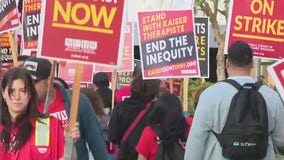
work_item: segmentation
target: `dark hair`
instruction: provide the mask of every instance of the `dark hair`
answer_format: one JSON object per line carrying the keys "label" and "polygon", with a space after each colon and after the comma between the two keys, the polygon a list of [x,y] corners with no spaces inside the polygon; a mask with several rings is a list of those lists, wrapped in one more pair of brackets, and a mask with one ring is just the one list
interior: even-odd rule
{"label": "dark hair", "polygon": [[70,89],[67,83],[66,82],[66,81],[59,77],[54,77],[54,83],[60,84],[60,85],[64,87],[64,89]]}
{"label": "dark hair", "polygon": [[103,100],[99,94],[100,93],[98,93],[92,89],[90,88],[82,88],[81,87],[80,92],[85,94],[87,96],[91,103],[95,112],[98,116],[104,116],[106,115],[104,111],[104,105]]}
{"label": "dark hair", "polygon": [[133,74],[132,72],[132,77],[134,77],[134,78],[140,74],[142,74],[142,71],[141,64],[140,60],[136,60],[134,64],[135,64]]}
{"label": "dark hair", "polygon": [[93,80],[93,84],[95,84],[98,88],[109,87],[109,79],[107,74],[103,72],[99,72],[95,74],[94,73]]}
{"label": "dark hair", "polygon": [[[27,142],[30,137],[33,129],[32,125],[29,120],[29,118],[39,119],[41,116],[42,118],[47,117],[39,113],[38,108],[38,98],[36,90],[34,86],[33,81],[29,72],[25,68],[21,67],[16,67],[9,69],[2,80],[1,85],[1,90],[3,93],[7,87],[9,95],[10,96],[11,96],[12,88],[11,88],[14,81],[20,79],[24,81],[26,91],[30,95],[30,99],[27,105],[27,109],[25,113],[16,117],[16,120],[14,125],[19,128],[17,135],[15,137],[15,142],[17,142],[14,147],[16,147],[12,149],[17,150],[18,150]],[[1,95],[1,100],[0,105],[2,113],[1,118],[1,123],[4,127],[0,135],[0,139],[3,144],[6,151],[8,151],[10,147],[10,133],[12,130],[12,123],[7,104],[6,103],[2,94]]]}
{"label": "dark hair", "polygon": [[24,61],[30,57],[31,56],[25,55],[18,55],[17,60],[20,61]]}
{"label": "dark hair", "polygon": [[151,113],[149,117],[149,125],[152,126],[159,126],[161,130],[163,137],[172,137],[179,138],[184,137],[185,132],[189,126],[183,114],[183,111],[181,102],[179,98],[179,97],[174,94],[168,93],[164,93],[157,101],[153,111]]}
{"label": "dark hair", "polygon": [[250,46],[245,42],[239,41],[235,41],[230,47],[228,51],[228,60],[233,64],[236,66],[240,67],[247,66],[247,65],[252,63],[253,59],[253,52]]}
{"label": "dark hair", "polygon": [[17,6],[18,4],[18,10],[21,11],[22,11],[22,8],[23,0],[19,0]]}
{"label": "dark hair", "polygon": [[142,74],[140,74],[134,79],[133,80],[131,84],[131,97],[133,98],[140,99],[148,101],[154,99],[154,98],[159,96],[160,82],[161,81],[157,79],[143,80]]}
{"label": "dark hair", "polygon": [[109,79],[107,73],[103,72],[99,72],[95,74],[93,78],[93,82],[96,87],[96,92],[100,95],[103,100],[104,106],[105,108],[109,108],[111,112],[112,106],[112,91],[109,87],[110,81],[109,83]]}

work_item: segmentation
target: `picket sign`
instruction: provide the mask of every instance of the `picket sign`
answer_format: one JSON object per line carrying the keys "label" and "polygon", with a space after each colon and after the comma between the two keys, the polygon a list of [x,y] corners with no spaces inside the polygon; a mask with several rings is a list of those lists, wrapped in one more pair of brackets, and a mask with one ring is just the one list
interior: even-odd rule
{"label": "picket sign", "polygon": [[[73,87],[71,104],[70,117],[69,121],[69,125],[67,126],[67,130],[68,134],[68,136],[71,130],[74,126],[77,120],[78,111],[78,107],[80,91],[80,86],[83,69],[83,64],[77,63],[76,65],[76,69],[75,74]],[[74,148],[74,144],[72,139],[67,136],[65,136],[65,145],[64,160],[69,160],[73,159],[73,155],[72,152]]]}
{"label": "picket sign", "polygon": [[183,111],[188,111],[188,90],[189,78],[184,78],[183,83]]}
{"label": "picket sign", "polygon": [[13,62],[13,66],[17,66],[18,64],[18,63],[17,56],[18,58],[17,47],[15,42],[14,33],[13,35],[12,31],[9,31],[8,33],[9,41],[12,52]]}

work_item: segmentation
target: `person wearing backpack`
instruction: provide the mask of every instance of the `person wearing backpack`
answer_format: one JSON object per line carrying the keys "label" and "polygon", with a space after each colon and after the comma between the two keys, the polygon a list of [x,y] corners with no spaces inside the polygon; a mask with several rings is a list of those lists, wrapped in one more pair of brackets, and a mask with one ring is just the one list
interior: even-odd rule
{"label": "person wearing backpack", "polygon": [[144,129],[141,136],[139,141],[136,147],[136,151],[139,153],[138,160],[176,160],[183,159],[184,155],[184,147],[190,128],[192,117],[186,119],[183,114],[182,105],[179,97],[174,94],[164,93],[157,101],[153,111],[150,114],[148,121],[148,125]]}
{"label": "person wearing backpack", "polygon": [[135,149],[136,146],[144,128],[145,128],[149,114],[154,107],[156,96],[157,98],[159,94],[160,84],[160,79],[153,79],[145,80],[142,76],[142,72],[131,82],[131,96],[115,106],[109,122],[109,126],[108,137],[110,141],[118,146],[116,158],[116,160],[137,160],[138,154]]}
{"label": "person wearing backpack", "polygon": [[[190,134],[187,140],[184,160],[226,160],[230,159],[255,160],[271,160],[275,159],[274,146],[284,146],[284,109],[282,101],[278,93],[271,88],[263,84],[255,83],[257,81],[250,76],[250,72],[253,66],[253,52],[251,48],[246,42],[236,41],[229,47],[226,63],[226,68],[229,76],[227,80],[219,82],[208,88],[201,94],[195,114]],[[225,148],[231,148],[230,152]],[[236,140],[232,140],[235,136]]]}

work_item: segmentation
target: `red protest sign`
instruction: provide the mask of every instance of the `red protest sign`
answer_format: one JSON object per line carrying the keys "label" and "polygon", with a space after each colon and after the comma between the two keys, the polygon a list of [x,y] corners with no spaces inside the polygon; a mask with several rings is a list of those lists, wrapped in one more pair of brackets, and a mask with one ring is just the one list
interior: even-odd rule
{"label": "red protest sign", "polygon": [[284,59],[281,60],[268,67],[268,70],[275,84],[279,94],[280,94],[283,100],[284,100]]}
{"label": "red protest sign", "polygon": [[8,31],[19,27],[20,26],[19,15],[17,7],[16,2],[15,0],[1,0],[0,7],[0,33],[3,33]]}
{"label": "red protest sign", "polygon": [[195,77],[199,77],[199,72],[198,57],[196,49],[193,14],[192,10],[177,10],[173,11],[164,11],[142,12],[138,12],[138,21],[140,40],[141,56],[142,67],[144,79],[159,78],[166,78]]}
{"label": "red protest sign", "polygon": [[[63,79],[67,82],[74,82],[75,77],[76,65],[77,64],[71,63],[67,63],[64,65],[60,65],[59,68],[59,74],[58,72],[59,77]],[[93,74],[93,66],[91,65],[83,65],[83,68],[81,80],[82,83],[87,83],[92,82]]]}
{"label": "red protest sign", "polygon": [[133,22],[127,22],[126,25],[124,32],[124,41],[123,52],[121,65],[117,70],[118,72],[122,72],[133,71],[134,67],[134,45],[133,41],[134,39]]}
{"label": "red protest sign", "polygon": [[275,59],[279,59],[283,58],[283,54],[284,46],[283,44],[284,40],[284,16],[283,11],[284,1],[264,0],[261,1],[251,0],[242,1],[232,0],[231,13],[228,25],[225,52],[234,41],[241,40],[246,42],[250,45],[254,52],[254,56],[261,57],[271,58]]}
{"label": "red protest sign", "polygon": [[94,71],[97,72],[112,72],[116,69],[114,67],[103,65],[95,64],[94,67]]}
{"label": "red protest sign", "polygon": [[67,1],[42,1],[42,7],[41,14],[42,22],[40,30],[44,32],[39,35],[38,52],[39,56],[46,57],[52,59],[60,59],[90,63],[98,63],[112,65],[117,65],[118,60],[119,46],[123,46],[120,39],[121,35],[124,4],[124,0],[116,1],[99,1],[87,0],[83,1],[79,0],[71,0]]}
{"label": "red protest sign", "polygon": [[[181,95],[180,93],[181,89],[180,91],[181,87],[181,81],[182,83],[181,79],[172,79],[173,87],[172,85],[173,89],[173,93],[179,96]],[[166,79],[163,81],[165,89],[168,91],[170,91],[170,86],[171,84],[170,79]]]}

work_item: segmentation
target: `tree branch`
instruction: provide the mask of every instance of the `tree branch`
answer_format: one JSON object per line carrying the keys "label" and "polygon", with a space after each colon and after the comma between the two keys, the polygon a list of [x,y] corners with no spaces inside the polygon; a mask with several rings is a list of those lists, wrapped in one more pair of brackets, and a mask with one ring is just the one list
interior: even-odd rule
{"label": "tree branch", "polygon": [[222,15],[226,17],[226,13],[227,15],[226,11],[223,11],[218,9],[217,11],[222,14]]}
{"label": "tree branch", "polygon": [[213,6],[214,10],[213,9],[214,17],[217,17],[218,9],[218,0],[214,0],[213,2]]}
{"label": "tree branch", "polygon": [[227,25],[228,17],[229,8],[230,0],[225,0],[224,4],[225,2],[225,11],[224,9],[226,22]]}
{"label": "tree branch", "polygon": [[201,9],[208,17],[213,18],[214,16],[212,15],[214,15],[208,3],[207,2],[203,2],[200,7],[201,7]]}

